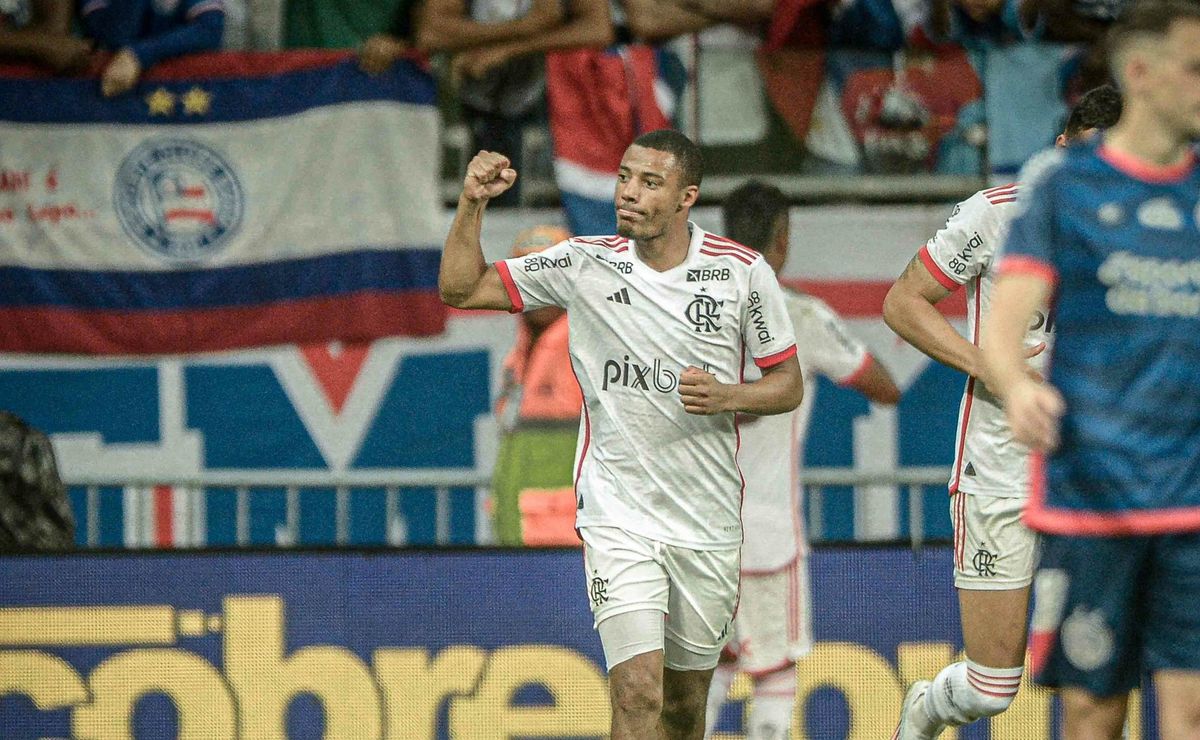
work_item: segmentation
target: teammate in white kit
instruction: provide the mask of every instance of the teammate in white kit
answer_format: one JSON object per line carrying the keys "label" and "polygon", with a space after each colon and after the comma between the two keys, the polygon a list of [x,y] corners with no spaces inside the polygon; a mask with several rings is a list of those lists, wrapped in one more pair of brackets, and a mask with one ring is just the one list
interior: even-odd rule
{"label": "teammate in white kit", "polygon": [[[731,635],[709,690],[706,734],[710,736],[737,671],[748,673],[753,683],[753,706],[743,719],[747,740],[782,740],[788,737],[796,696],[796,661],[810,652],[813,644],[811,598],[807,560],[808,546],[803,517],[800,470],[818,373],[858,391],[875,403],[895,404],[901,395],[887,371],[849,331],[841,318],[822,300],[784,287],[784,298],[797,340],[797,355],[807,387],[802,404],[790,414],[742,419],[742,444],[737,458],[747,481],[742,510],[744,537],[741,566],[741,596]],[[758,251],[778,275],[787,258],[790,233],[787,198],[776,187],[749,182],[731,193],[723,204],[725,231],[735,240]],[[757,367],[747,365],[746,378],[758,377]]]}
{"label": "teammate in white kit", "polygon": [[[999,401],[989,390],[979,343],[980,323],[987,314],[994,280],[993,255],[1002,244],[1016,212],[1017,183],[983,190],[957,205],[945,227],[923,246],[889,292],[884,305],[884,318],[894,331],[928,356],[969,375],[960,410],[954,462],[949,487],[954,540],[954,581],[957,588],[966,659],[947,666],[931,681],[916,681],[907,692],[895,737],[901,740],[936,738],[946,727],[959,726],[1004,712],[1017,695],[1025,660],[1028,603],[1038,539],[1020,519],[1028,494],[1028,450],[1014,440]],[[1120,96],[1110,87],[1092,90],[1078,102],[1056,143],[1062,147],[1115,123],[1120,113]],[[1053,340],[1053,316],[1043,308],[1024,336],[1030,373],[1040,377],[1046,350]],[[934,305],[963,285],[967,286],[968,338],[959,335]]]}
{"label": "teammate in white kit", "polygon": [[[517,176],[504,156],[483,151],[470,162],[455,220],[446,241],[439,280],[443,300],[455,307],[526,310],[554,304],[568,310],[571,361],[585,399],[576,465],[577,525],[583,538],[587,589],[609,670],[613,738],[702,738],[706,692],[728,633],[737,598],[743,481],[735,459],[738,442],[736,412],[770,415],[792,411],[802,400],[803,384],[793,334],[779,286],[768,264],[754,251],[704,231],[686,219],[698,195],[701,169],[699,149],[680,133],[666,130],[641,135],[623,154],[615,194],[619,236],[572,238],[540,253],[486,265],[478,239],[486,201],[507,189]],[[764,373],[756,382],[741,382],[744,358],[751,357]]]}

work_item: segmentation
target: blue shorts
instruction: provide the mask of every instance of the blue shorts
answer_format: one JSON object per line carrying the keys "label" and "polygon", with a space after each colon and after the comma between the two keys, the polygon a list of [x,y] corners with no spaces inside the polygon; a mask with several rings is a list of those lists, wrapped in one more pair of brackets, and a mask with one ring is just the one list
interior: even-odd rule
{"label": "blue shorts", "polygon": [[1044,538],[1042,557],[1035,577],[1031,643],[1035,680],[1042,685],[1079,687],[1099,697],[1122,694],[1139,685],[1142,675],[1165,669],[1200,671],[1200,532],[1177,535],[1096,538],[1049,535]]}

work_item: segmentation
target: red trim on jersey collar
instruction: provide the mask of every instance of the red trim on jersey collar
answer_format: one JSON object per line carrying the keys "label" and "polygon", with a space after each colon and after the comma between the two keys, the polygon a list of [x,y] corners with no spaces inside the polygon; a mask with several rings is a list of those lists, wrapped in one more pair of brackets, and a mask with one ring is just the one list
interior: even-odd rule
{"label": "red trim on jersey collar", "polygon": [[1099,156],[1110,165],[1129,176],[1149,183],[1164,184],[1178,182],[1186,178],[1191,172],[1197,160],[1194,151],[1189,150],[1183,161],[1177,164],[1163,166],[1144,161],[1132,154],[1117,150],[1106,144],[1102,144],[1098,149]]}
{"label": "red trim on jersey collar", "polygon": [[1044,454],[1030,453],[1030,497],[1022,518],[1031,529],[1052,534],[1083,536],[1133,536],[1200,532],[1200,507],[1181,507],[1149,510],[1095,511],[1055,508],[1048,506],[1046,500],[1046,479]]}
{"label": "red trim on jersey collar", "polygon": [[794,344],[784,350],[761,358],[754,358],[755,365],[762,369],[768,369],[781,363],[794,356],[798,350]]}
{"label": "red trim on jersey collar", "polygon": [[868,352],[864,357],[858,368],[842,379],[838,381],[838,385],[846,387],[852,386],[864,376],[875,363],[875,359],[872,354]]}
{"label": "red trim on jersey collar", "polygon": [[1056,269],[1051,265],[1036,258],[1020,255],[1011,255],[1003,258],[998,269],[1000,275],[1008,274],[1029,275],[1041,279],[1052,287],[1058,283],[1058,274]]}
{"label": "red trim on jersey collar", "polygon": [[497,261],[494,265],[511,302],[512,306],[509,310],[510,313],[521,313],[524,309],[524,303],[520,293],[511,275],[510,269],[508,265],[505,261]]}
{"label": "red trim on jersey collar", "polygon": [[918,257],[934,279],[941,285],[948,290],[952,292],[957,290],[961,285],[948,276],[945,272],[929,253],[928,249],[928,245],[923,245],[918,252]]}

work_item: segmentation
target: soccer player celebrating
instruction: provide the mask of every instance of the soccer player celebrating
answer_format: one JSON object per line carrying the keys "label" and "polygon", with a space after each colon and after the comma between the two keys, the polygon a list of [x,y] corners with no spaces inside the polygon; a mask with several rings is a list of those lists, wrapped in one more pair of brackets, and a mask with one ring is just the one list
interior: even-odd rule
{"label": "soccer player celebrating", "polygon": [[[982,343],[989,385],[1002,397],[1014,437],[1034,449],[1026,523],[1043,534],[1043,553],[1035,580],[1032,649],[1035,678],[1044,685],[1062,687],[1065,738],[1116,738],[1120,734],[1129,693],[1145,672],[1153,675],[1162,739],[1200,738],[1200,438],[1200,170],[1192,144],[1200,134],[1200,5],[1182,0],[1149,0],[1133,5],[1113,28],[1109,48],[1111,68],[1125,98],[1121,119],[1098,144],[1068,149],[1030,178],[999,262],[1000,276]],[[1021,361],[1023,337],[1037,308],[1050,301],[1055,305],[1057,342],[1047,384],[1029,378]]]}
{"label": "soccer player celebrating", "polygon": [[[986,189],[957,205],[945,227],[924,245],[888,293],[884,306],[884,318],[892,329],[926,355],[969,375],[960,409],[953,471],[949,486],[954,542],[954,580],[958,593],[966,660],[947,665],[932,681],[915,681],[906,695],[896,736],[897,740],[921,740],[937,737],[947,726],[958,726],[1003,712],[1015,698],[1023,671],[1026,644],[1026,620],[1037,538],[1019,519],[1028,494],[1027,449],[1014,441],[986,371],[979,345],[980,324],[995,304],[993,290],[995,281],[994,258],[1015,214],[1018,184]],[[1121,98],[1111,87],[1091,90],[1072,111],[1058,146],[1090,137],[1096,130],[1114,124],[1120,112]],[[1036,377],[1044,369],[1042,352],[1052,339],[1053,321],[1043,306],[1023,336],[1026,373]],[[965,340],[934,306],[963,284],[967,286],[968,336]]]}
{"label": "soccer player celebrating", "polygon": [[[797,341],[797,355],[807,386],[802,405],[790,414],[742,419],[739,463],[747,483],[742,509],[744,536],[741,559],[741,594],[731,636],[709,691],[706,735],[711,735],[733,679],[739,670],[749,674],[753,683],[753,708],[743,720],[748,740],[781,740],[788,737],[795,702],[796,682],[795,662],[812,650],[811,600],[807,560],[808,548],[801,508],[800,466],[814,395],[815,373],[823,374],[844,386],[855,389],[874,402],[891,405],[899,400],[900,393],[887,371],[847,329],[842,319],[820,299],[784,288],[784,299]],[[731,193],[723,204],[725,231],[733,239],[761,253],[769,266],[778,274],[787,259],[790,232],[788,202],[777,187],[750,182]],[[758,377],[757,367],[747,362],[745,378]]]}
{"label": "soccer player celebrating", "polygon": [[[793,410],[802,400],[803,384],[793,334],[780,289],[770,267],[755,251],[704,231],[687,220],[700,190],[701,160],[698,147],[679,132],[664,130],[641,135],[623,154],[615,190],[618,236],[571,238],[543,252],[486,265],[481,252],[480,229],[486,203],[509,188],[517,176],[503,155],[482,151],[470,162],[455,218],[445,244],[439,280],[443,300],[456,307],[524,311],[554,304],[567,309],[571,360],[583,394],[584,414],[576,463],[577,526],[584,541],[585,583],[609,670],[613,738],[624,739],[703,737],[707,690],[732,620],[738,590],[742,480],[736,462],[738,412],[769,416]],[[763,370],[761,380],[740,382],[746,354]]]}

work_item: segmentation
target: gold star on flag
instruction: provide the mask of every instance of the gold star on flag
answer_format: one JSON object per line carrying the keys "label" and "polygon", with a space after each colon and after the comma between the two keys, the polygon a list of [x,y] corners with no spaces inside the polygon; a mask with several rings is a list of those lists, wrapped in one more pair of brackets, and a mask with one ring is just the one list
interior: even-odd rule
{"label": "gold star on flag", "polygon": [[197,86],[192,88],[182,96],[182,100],[185,114],[190,115],[205,115],[210,111],[212,99],[212,94]]}
{"label": "gold star on flag", "polygon": [[174,113],[175,103],[175,96],[165,88],[161,87],[145,97],[145,101],[148,106],[150,116],[158,115],[169,116]]}

